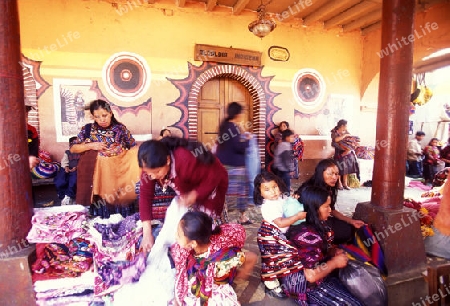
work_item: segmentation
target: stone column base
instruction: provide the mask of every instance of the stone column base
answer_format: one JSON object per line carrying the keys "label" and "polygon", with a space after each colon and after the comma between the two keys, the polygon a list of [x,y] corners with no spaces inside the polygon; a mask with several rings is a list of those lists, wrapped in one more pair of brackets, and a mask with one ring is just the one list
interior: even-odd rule
{"label": "stone column base", "polygon": [[22,249],[18,252],[13,254],[9,257],[0,259],[0,305],[36,305],[36,300],[32,281],[30,268],[36,257],[35,247],[34,245]]}

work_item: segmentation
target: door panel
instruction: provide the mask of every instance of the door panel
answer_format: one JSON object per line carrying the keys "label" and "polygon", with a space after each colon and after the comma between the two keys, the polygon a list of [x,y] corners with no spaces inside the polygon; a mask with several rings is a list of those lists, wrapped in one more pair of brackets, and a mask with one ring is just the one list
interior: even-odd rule
{"label": "door panel", "polygon": [[198,140],[205,144],[211,144],[212,140],[217,138],[219,125],[226,116],[226,110],[230,102],[238,102],[243,106],[244,112],[244,120],[251,122],[250,118],[252,118],[252,99],[248,90],[238,81],[228,78],[215,78],[204,84],[199,94],[198,102],[199,106],[198,117]]}
{"label": "door panel", "polygon": [[209,149],[212,148],[207,145],[212,146],[217,138],[218,132],[218,125],[220,114],[220,108],[200,108],[198,114],[199,118],[198,125],[198,140],[201,142]]}

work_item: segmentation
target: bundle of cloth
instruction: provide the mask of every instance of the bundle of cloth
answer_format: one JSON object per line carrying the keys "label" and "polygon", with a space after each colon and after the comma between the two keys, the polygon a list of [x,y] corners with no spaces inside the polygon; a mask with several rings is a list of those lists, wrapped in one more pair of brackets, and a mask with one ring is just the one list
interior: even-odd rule
{"label": "bundle of cloth", "polygon": [[351,135],[353,136],[348,136],[338,142],[339,147],[343,150],[346,151],[351,151],[356,149],[359,145],[360,141],[360,137]]}

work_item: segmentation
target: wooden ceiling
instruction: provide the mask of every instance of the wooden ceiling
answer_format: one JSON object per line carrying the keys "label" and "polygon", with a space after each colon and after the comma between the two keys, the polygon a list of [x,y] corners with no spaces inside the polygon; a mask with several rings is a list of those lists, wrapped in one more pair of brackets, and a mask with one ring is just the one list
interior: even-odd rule
{"label": "wooden ceiling", "polygon": [[[381,27],[382,4],[382,0],[170,0],[172,3],[181,8],[188,8],[191,6],[203,5],[206,11],[212,12],[224,8],[230,11],[230,15],[239,15],[246,11],[256,12],[262,2],[266,7],[266,11],[271,18],[277,23],[298,23],[302,25],[307,26],[319,23],[326,29],[338,28],[344,32],[357,31],[361,31],[362,35]],[[417,10],[424,10],[437,3],[446,1],[448,0],[416,0],[417,4]],[[145,0],[149,5],[154,4],[167,3],[167,0]],[[111,2],[121,3],[125,0],[108,0]]]}

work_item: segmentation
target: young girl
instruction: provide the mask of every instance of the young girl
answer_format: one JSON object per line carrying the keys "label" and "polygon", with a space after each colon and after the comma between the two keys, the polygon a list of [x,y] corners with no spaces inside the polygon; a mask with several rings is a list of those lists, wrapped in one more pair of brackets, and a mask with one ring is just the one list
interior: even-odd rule
{"label": "young girl", "polygon": [[176,273],[175,290],[176,305],[240,305],[235,292],[231,285],[234,278],[247,278],[251,272],[256,261],[256,254],[249,252],[243,252],[242,248],[245,242],[246,235],[243,226],[235,224],[224,224],[213,229],[212,219],[206,213],[195,211],[185,213],[178,225],[176,244],[172,246],[171,251],[175,264]]}
{"label": "young girl", "polygon": [[[301,262],[297,258],[297,252],[296,248],[292,246],[286,238],[285,234],[289,226],[301,220],[305,219],[306,214],[303,210],[303,206],[296,200],[289,197],[285,186],[279,177],[267,171],[263,171],[255,179],[254,201],[257,205],[261,204],[261,211],[263,220],[257,236],[257,240],[261,255],[261,279],[264,283],[266,287],[266,291],[272,296],[280,298],[286,298],[279,284],[278,277],[283,277],[302,268]],[[289,207],[291,217],[285,217],[284,210]],[[292,213],[292,207],[297,210]]]}
{"label": "young girl", "polygon": [[437,167],[440,160],[439,150],[437,146],[438,144],[438,139],[433,137],[423,151],[424,156],[423,167],[423,175],[425,180],[425,184],[431,185],[434,177],[437,172]]}

